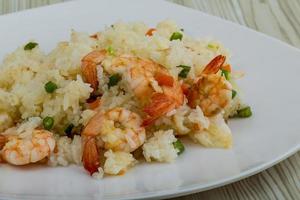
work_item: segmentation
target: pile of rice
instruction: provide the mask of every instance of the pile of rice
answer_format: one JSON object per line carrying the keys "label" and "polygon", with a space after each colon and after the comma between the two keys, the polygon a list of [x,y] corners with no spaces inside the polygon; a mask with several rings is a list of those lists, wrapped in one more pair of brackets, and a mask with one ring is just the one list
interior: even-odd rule
{"label": "pile of rice", "polygon": [[[204,66],[216,56],[222,54],[229,58],[228,52],[219,42],[208,39],[195,39],[185,34],[175,22],[168,20],[160,22],[156,27],[156,32],[150,37],[144,35],[151,28],[143,23],[116,23],[111,26],[106,27],[104,31],[97,33],[98,40],[86,33],[72,32],[70,42],[60,42],[54,50],[47,54],[38,46],[30,51],[25,51],[23,45],[6,57],[0,67],[0,131],[7,135],[12,133],[25,134],[30,134],[34,128],[41,127],[43,118],[50,116],[54,118],[54,126],[52,132],[56,134],[56,150],[51,154],[48,163],[53,166],[59,165],[66,166],[73,163],[81,166],[82,147],[80,135],[75,135],[73,139],[66,137],[64,131],[69,124],[76,126],[85,126],[89,120],[96,112],[87,108],[85,103],[92,91],[90,85],[84,82],[81,72],[81,59],[90,52],[96,49],[106,49],[112,46],[116,54],[130,54],[142,58],[150,59],[166,67],[172,75],[177,76],[180,69],[175,66],[182,65],[192,66],[188,76],[193,79],[202,72]],[[177,140],[176,135],[188,135],[196,142],[208,147],[222,147],[229,148],[232,144],[232,138],[230,130],[224,120],[223,116],[227,117],[234,114],[240,107],[241,103],[238,95],[226,111],[212,118],[205,117],[199,107],[192,109],[185,104],[179,108],[172,111],[156,122],[157,129],[148,135],[148,139],[142,147],[143,155],[146,161],[173,162],[177,156],[177,151],[172,144]],[[98,73],[100,89],[104,94],[101,99],[103,110],[120,106],[135,111],[136,107],[132,93],[120,93],[116,87],[108,90],[107,85],[108,80],[103,77],[103,69],[99,68]],[[109,150],[104,153],[105,163],[93,177],[101,177],[105,174],[121,174],[138,162],[131,153],[115,152]],[[51,94],[45,92],[44,86],[49,81],[56,82],[58,89]],[[183,39],[170,41],[170,35],[175,32],[183,33]],[[207,130],[196,133],[190,130],[190,126],[198,126]]]}

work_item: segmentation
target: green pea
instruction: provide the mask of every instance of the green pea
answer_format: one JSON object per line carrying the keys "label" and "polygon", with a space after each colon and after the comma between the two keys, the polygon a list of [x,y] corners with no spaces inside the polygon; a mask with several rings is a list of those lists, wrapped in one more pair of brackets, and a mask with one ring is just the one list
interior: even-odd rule
{"label": "green pea", "polygon": [[44,87],[47,93],[52,93],[58,88],[56,84],[51,81],[50,81],[46,83]]}
{"label": "green pea", "polygon": [[121,80],[121,76],[118,74],[113,74],[115,75],[111,75],[109,78],[108,86],[109,88],[113,86],[117,85],[117,83]]}
{"label": "green pea", "polygon": [[54,123],[54,119],[51,117],[48,116],[44,118],[43,121],[43,125],[46,130],[49,130],[53,127]]}
{"label": "green pea", "polygon": [[175,32],[171,35],[170,40],[170,41],[175,40],[182,40],[183,36],[182,33],[178,32]]}
{"label": "green pea", "polygon": [[35,48],[37,45],[38,47],[38,43],[32,42],[27,43],[24,47],[24,50],[31,50]]}

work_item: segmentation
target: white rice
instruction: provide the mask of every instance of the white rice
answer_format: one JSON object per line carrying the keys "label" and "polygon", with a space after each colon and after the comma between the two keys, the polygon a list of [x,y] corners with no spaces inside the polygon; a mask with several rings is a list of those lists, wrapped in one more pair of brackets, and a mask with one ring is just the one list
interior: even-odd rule
{"label": "white rice", "polygon": [[81,117],[79,121],[79,123],[85,126],[89,121],[96,113],[96,111],[88,109],[85,110],[81,113]]}
{"label": "white rice", "polygon": [[173,143],[177,141],[177,140],[173,133],[173,130],[168,130],[166,131],[159,131],[155,132],[153,137],[150,138],[144,143],[143,148],[143,154],[147,162],[151,162],[152,160],[162,162],[172,162],[176,159],[178,155],[177,156],[178,151],[174,148]]}
{"label": "white rice", "polygon": [[70,164],[82,165],[81,164],[82,152],[81,137],[77,135],[75,135],[73,139],[66,137],[67,136],[61,137],[57,137],[56,140],[56,146],[57,152],[55,152],[51,153],[50,158],[48,163],[52,166],[62,165],[63,166],[67,166]]}
{"label": "white rice", "polygon": [[130,167],[134,166],[137,162],[132,155],[132,154],[124,152],[114,152],[110,150],[106,152],[105,151],[104,157],[105,155],[106,159],[104,166],[104,171],[106,174],[115,175],[122,174],[126,172]]}
{"label": "white rice", "polygon": [[[22,46],[6,57],[0,68],[0,113],[3,116],[0,125],[1,131],[7,127],[6,122],[10,125],[12,120],[18,119],[20,115],[22,119],[34,116],[44,117],[49,116],[53,117],[55,122],[55,130],[62,132],[66,125],[70,123],[77,125],[83,108],[81,105],[89,97],[91,90],[88,84],[84,83],[80,75],[81,58],[92,50],[93,40],[86,34],[72,32],[71,42],[64,42],[59,44],[49,55],[45,56],[38,47],[30,51],[24,51]],[[49,94],[45,91],[44,86],[47,81],[53,81],[58,85],[58,89],[53,94]]]}
{"label": "white rice", "polygon": [[210,125],[207,130],[204,130],[200,132],[192,132],[188,135],[197,143],[201,143],[200,144],[206,147],[229,148],[232,146],[232,136],[231,131],[228,126],[225,122],[223,117],[220,113],[214,117],[209,118],[210,122]]}

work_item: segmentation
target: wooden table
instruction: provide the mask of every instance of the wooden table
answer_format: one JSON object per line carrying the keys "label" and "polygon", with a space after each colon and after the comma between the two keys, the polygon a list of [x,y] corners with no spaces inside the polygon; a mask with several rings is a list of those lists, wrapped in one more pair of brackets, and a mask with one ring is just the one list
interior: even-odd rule
{"label": "wooden table", "polygon": [[[297,47],[300,48],[300,0],[211,0],[169,0],[183,5],[214,15],[224,18],[267,34],[277,38]],[[226,186],[196,194],[190,195],[175,199],[219,199],[217,200],[230,199],[300,199],[300,151],[294,155],[271,168],[251,177],[235,183]],[[30,8],[61,2],[67,0],[0,0],[0,14],[8,13]]]}

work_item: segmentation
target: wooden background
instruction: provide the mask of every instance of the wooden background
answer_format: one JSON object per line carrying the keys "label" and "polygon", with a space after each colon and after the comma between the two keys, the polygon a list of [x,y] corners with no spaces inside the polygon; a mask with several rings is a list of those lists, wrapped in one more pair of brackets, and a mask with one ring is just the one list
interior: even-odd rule
{"label": "wooden background", "polygon": [[[297,47],[300,48],[300,0],[168,0],[173,2],[224,18],[267,34],[277,38]],[[216,199],[220,200],[243,199],[294,199],[300,200],[300,151],[294,155],[273,167],[249,178],[243,180],[223,187],[183,197],[175,199]],[[30,8],[66,1],[68,0],[0,0],[0,14],[8,13]]]}

